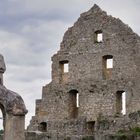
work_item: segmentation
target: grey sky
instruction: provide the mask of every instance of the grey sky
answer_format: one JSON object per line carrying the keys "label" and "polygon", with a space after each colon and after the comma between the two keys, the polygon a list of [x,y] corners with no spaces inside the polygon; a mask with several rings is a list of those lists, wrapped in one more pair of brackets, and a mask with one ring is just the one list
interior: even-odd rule
{"label": "grey sky", "polygon": [[41,94],[42,86],[46,85],[50,81],[51,77],[51,56],[59,50],[59,45],[62,40],[63,35],[67,28],[73,25],[82,12],[89,10],[95,3],[99,5],[102,9],[106,11],[113,16],[121,19],[124,23],[128,24],[134,31],[140,35],[140,25],[139,27],[140,20],[139,16],[140,2],[139,0],[21,0],[1,0],[0,5],[0,53],[4,55],[7,67],[7,70],[4,77],[6,87],[19,93],[23,98],[29,111],[26,121],[26,126],[34,113],[35,107],[35,99],[41,98]]}

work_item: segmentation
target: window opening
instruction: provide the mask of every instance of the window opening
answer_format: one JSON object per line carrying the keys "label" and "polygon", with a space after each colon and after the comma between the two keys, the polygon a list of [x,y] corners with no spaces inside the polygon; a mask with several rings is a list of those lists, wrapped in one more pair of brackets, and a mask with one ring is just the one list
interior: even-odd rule
{"label": "window opening", "polygon": [[126,92],[124,91],[117,91],[116,100],[116,108],[117,114],[120,114],[125,115],[126,113]]}
{"label": "window opening", "polygon": [[64,73],[70,72],[69,71],[69,64],[68,63],[64,63]]}
{"label": "window opening", "polygon": [[90,136],[91,133],[91,136],[94,132],[95,126],[95,121],[90,121],[88,122],[87,123],[87,132]]}
{"label": "window opening", "polygon": [[79,95],[77,90],[71,90],[69,93],[69,110],[70,118],[76,118],[78,115],[79,99]]}
{"label": "window opening", "polygon": [[113,68],[113,56],[111,55],[107,55],[103,56],[103,66],[106,70],[107,69]]}
{"label": "window opening", "polygon": [[5,114],[3,105],[0,104],[0,137],[3,135],[4,138],[5,125]]}
{"label": "window opening", "polygon": [[46,132],[47,130],[47,123],[45,122],[41,122],[39,125],[39,131]]}
{"label": "window opening", "polygon": [[112,68],[113,68],[113,58],[108,58],[106,61],[106,67],[107,69]]}
{"label": "window opening", "polygon": [[103,67],[103,77],[104,79],[108,79],[111,78],[112,74],[113,64],[113,56],[111,55],[106,55],[104,56],[103,57],[103,61],[102,59]]}
{"label": "window opening", "polygon": [[95,32],[95,41],[96,43],[100,43],[103,42],[103,34],[101,30],[99,30]]}
{"label": "window opening", "polygon": [[4,130],[3,125],[3,115],[1,109],[0,110],[0,131],[3,131]]}
{"label": "window opening", "polygon": [[126,113],[126,92],[123,92],[122,95],[122,114],[125,115]]}
{"label": "window opening", "polygon": [[69,71],[69,64],[68,60],[63,60],[65,61],[60,61],[60,65],[61,73],[63,74],[64,73],[68,73]]}
{"label": "window opening", "polygon": [[76,96],[76,104],[78,108],[79,106],[79,93],[77,93]]}
{"label": "window opening", "polygon": [[98,33],[97,36],[97,42],[102,42],[103,40],[103,34],[102,33]]}

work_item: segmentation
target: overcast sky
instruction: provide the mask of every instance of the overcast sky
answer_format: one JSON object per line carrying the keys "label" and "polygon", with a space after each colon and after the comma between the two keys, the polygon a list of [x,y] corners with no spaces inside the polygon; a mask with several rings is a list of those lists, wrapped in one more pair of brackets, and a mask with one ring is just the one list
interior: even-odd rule
{"label": "overcast sky", "polygon": [[95,3],[99,5],[103,10],[107,11],[108,14],[121,19],[125,23],[129,25],[134,31],[140,35],[140,0],[0,0],[0,53],[3,54],[6,62],[7,70],[4,76],[4,83],[6,87],[20,94],[23,98],[25,102],[27,108],[29,112],[26,118],[26,126],[34,113],[35,107],[35,99],[41,98],[41,94],[42,87],[51,81],[51,56],[59,50],[59,45],[62,40],[63,35],[67,28],[73,25],[81,13],[86,11],[90,9]]}

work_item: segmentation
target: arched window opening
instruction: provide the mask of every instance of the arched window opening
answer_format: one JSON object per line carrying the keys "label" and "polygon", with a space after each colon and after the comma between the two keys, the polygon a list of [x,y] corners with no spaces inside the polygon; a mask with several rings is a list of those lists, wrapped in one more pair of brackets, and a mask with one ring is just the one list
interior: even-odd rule
{"label": "arched window opening", "polygon": [[79,94],[77,90],[70,90],[69,95],[69,110],[70,118],[76,118],[78,115],[79,101]]}
{"label": "arched window opening", "polygon": [[45,122],[41,122],[39,125],[39,126],[38,130],[42,132],[46,132],[47,130],[47,123]]}
{"label": "arched window opening", "polygon": [[102,43],[103,41],[103,34],[101,30],[97,30],[95,33],[95,43]]}
{"label": "arched window opening", "polygon": [[112,74],[113,64],[113,56],[111,55],[105,55],[105,57],[104,55],[102,59],[103,67],[103,78],[106,79],[111,78]]}
{"label": "arched window opening", "polygon": [[117,91],[116,96],[116,113],[119,114],[125,115],[126,113],[126,92],[124,91]]}

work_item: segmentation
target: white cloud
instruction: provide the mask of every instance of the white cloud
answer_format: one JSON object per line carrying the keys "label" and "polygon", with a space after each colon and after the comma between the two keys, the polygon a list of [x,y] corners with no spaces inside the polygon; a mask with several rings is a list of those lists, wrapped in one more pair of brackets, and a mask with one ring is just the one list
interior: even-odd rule
{"label": "white cloud", "polygon": [[57,0],[59,1],[53,0],[26,0],[22,1],[16,0],[4,0],[6,1],[1,4],[3,5],[8,4],[9,7],[7,9],[7,14],[14,15],[23,14],[27,12],[28,14],[33,13],[37,13],[44,12],[46,13],[52,11],[56,12],[56,10],[60,11],[64,10],[62,11],[70,11],[72,12],[74,8],[74,10],[75,12],[80,9],[84,7],[90,6],[89,7],[93,4],[94,1],[80,0],[70,0],[72,1],[66,0],[68,1],[64,0]]}

